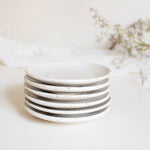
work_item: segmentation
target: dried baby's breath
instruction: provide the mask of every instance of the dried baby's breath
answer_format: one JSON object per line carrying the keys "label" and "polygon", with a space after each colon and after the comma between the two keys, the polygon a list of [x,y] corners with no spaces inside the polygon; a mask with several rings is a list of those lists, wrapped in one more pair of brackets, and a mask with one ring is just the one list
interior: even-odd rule
{"label": "dried baby's breath", "polygon": [[138,63],[140,69],[139,70],[139,75],[141,79],[141,84],[143,84],[150,75],[150,21],[149,19],[145,20],[140,19],[134,23],[128,26],[124,27],[118,24],[116,25],[112,24],[109,20],[100,15],[96,9],[90,8],[90,12],[92,13],[92,17],[96,25],[98,26],[99,30],[99,34],[96,35],[98,43],[101,43],[103,39],[107,39],[108,44],[110,50],[115,50],[120,52],[120,56],[118,56],[113,60],[113,64],[118,68],[120,67],[120,63],[121,65],[125,59],[123,58],[129,57],[135,59]]}

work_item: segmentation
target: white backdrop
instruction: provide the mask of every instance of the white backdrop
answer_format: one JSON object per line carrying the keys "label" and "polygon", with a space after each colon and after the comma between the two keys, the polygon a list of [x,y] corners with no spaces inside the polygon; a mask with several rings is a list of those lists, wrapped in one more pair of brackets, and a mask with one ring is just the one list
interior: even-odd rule
{"label": "white backdrop", "polygon": [[8,37],[12,39],[17,39],[25,41],[35,41],[39,42],[47,43],[51,46],[58,47],[66,46],[81,47],[87,47],[91,48],[96,47],[95,36],[96,28],[93,24],[93,22],[89,13],[89,7],[93,7],[99,10],[100,13],[111,20],[115,23],[119,23],[126,24],[135,20],[141,17],[150,17],[150,10],[149,8],[150,4],[150,0],[0,0],[0,32],[3,36]]}
{"label": "white backdrop", "polygon": [[[19,67],[29,66],[33,63],[44,61],[85,61],[104,64],[109,66],[112,70],[111,79],[111,91],[112,103],[110,112],[105,118],[81,124],[62,125],[46,122],[31,116],[23,108],[24,97],[23,93],[24,78],[25,72],[22,70],[6,67],[0,65],[0,128],[0,150],[29,150],[27,149],[46,150],[78,150],[82,149],[91,150],[150,150],[150,94],[149,90],[145,90],[137,84],[137,75],[129,75],[125,72],[129,70],[134,71],[135,67],[133,62],[128,61],[121,69],[117,70],[110,63],[114,57],[113,51],[100,50],[97,46],[95,36],[96,28],[94,25],[89,13],[89,7],[97,8],[101,14],[116,23],[126,24],[132,22],[141,17],[150,17],[150,0],[0,0],[0,62],[4,63],[8,66]],[[149,81],[147,86],[150,86]]]}

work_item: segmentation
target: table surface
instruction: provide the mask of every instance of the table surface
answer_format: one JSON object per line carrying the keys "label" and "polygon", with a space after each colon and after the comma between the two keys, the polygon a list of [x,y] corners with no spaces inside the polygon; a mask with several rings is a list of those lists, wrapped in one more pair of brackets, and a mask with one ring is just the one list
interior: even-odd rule
{"label": "table surface", "polygon": [[32,116],[25,111],[23,107],[24,99],[23,93],[24,71],[5,67],[0,65],[0,120],[1,118],[0,127],[0,150],[4,150],[13,149],[18,150],[37,149],[35,150],[47,149],[58,150],[56,149],[73,150],[84,149],[89,150],[93,149],[94,150],[108,150],[112,149],[119,150],[133,150],[150,149],[149,138],[150,140],[150,91],[146,90],[139,86],[134,78],[132,79],[124,77],[119,77],[111,76],[111,92],[112,102],[110,111],[105,117],[101,118],[87,122],[74,124],[58,124],[45,121],[39,119]]}

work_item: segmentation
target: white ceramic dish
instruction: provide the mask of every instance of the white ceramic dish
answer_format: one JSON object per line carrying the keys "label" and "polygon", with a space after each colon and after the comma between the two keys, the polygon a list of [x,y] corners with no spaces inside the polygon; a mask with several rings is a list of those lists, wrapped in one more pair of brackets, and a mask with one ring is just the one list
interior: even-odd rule
{"label": "white ceramic dish", "polygon": [[110,100],[110,96],[109,93],[104,95],[105,96],[101,96],[96,99],[91,99],[79,101],[69,101],[71,102],[67,101],[68,102],[54,100],[50,100],[46,98],[40,97],[28,92],[25,92],[25,98],[26,98],[32,102],[34,103],[48,107],[61,108],[80,108],[87,107],[100,104],[108,100],[109,98]]}
{"label": "white ceramic dish", "polygon": [[39,105],[30,101],[26,99],[25,98],[25,103],[29,106],[35,109],[45,112],[57,114],[78,114],[89,113],[97,111],[107,107],[110,105],[110,99],[109,99],[106,101],[100,104],[88,107],[82,108],[74,108],[76,109],[70,108],[64,109],[49,107],[45,107],[41,105]]}
{"label": "white ceramic dish", "polygon": [[94,119],[99,118],[106,114],[109,110],[109,108],[105,108],[101,110],[95,112],[83,114],[77,115],[59,115],[48,113],[44,113],[46,112],[39,111],[31,107],[26,104],[24,106],[26,111],[32,115],[41,119],[53,122],[64,123],[75,123],[84,121],[88,121]]}
{"label": "white ceramic dish", "polygon": [[31,77],[44,83],[47,83],[57,85],[84,85],[96,83],[108,78],[109,76],[110,71],[107,67],[97,64],[78,63],[66,62],[56,62],[54,63],[48,63],[40,64],[30,67],[26,69],[26,73]]}
{"label": "white ceramic dish", "polygon": [[27,84],[32,86],[46,91],[57,92],[67,92],[65,93],[74,92],[86,92],[95,91],[105,87],[109,86],[109,81],[108,79],[104,80],[103,80],[100,82],[99,83],[87,86],[81,86],[79,87],[75,86],[77,87],[73,86],[58,86],[47,84],[46,84],[39,82],[36,80],[28,76],[25,76],[25,81]]}
{"label": "white ceramic dish", "polygon": [[57,93],[59,94],[47,92],[38,90],[37,89],[33,89],[33,86],[32,88],[26,85],[25,86],[25,90],[26,90],[38,96],[44,97],[49,99],[60,100],[60,101],[63,100],[70,100],[68,101],[72,100],[73,101],[82,100],[95,98],[106,94],[109,93],[109,88],[100,90],[95,92],[80,94],[82,93],[75,94],[71,94],[65,93],[67,94],[61,93]]}

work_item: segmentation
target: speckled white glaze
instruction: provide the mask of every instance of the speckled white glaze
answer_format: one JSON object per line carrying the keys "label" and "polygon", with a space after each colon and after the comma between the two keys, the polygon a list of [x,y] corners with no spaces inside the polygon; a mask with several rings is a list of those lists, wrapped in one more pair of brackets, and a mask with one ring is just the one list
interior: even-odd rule
{"label": "speckled white glaze", "polygon": [[42,83],[26,75],[25,77],[25,81],[27,84],[40,89],[42,90],[54,92],[67,92],[65,93],[70,92],[88,92],[98,90],[105,87],[109,86],[109,79],[103,80],[102,81],[97,83],[98,84],[94,84],[87,86],[59,86],[47,84]]}
{"label": "speckled white glaze", "polygon": [[75,123],[84,121],[88,121],[94,119],[99,118],[106,114],[109,111],[109,107],[95,112],[82,114],[76,115],[57,115],[45,113],[42,112],[34,109],[26,104],[24,106],[26,111],[32,115],[38,118],[49,121],[61,123]]}
{"label": "speckled white glaze", "polygon": [[26,69],[26,71],[27,75],[44,83],[47,83],[57,85],[84,85],[96,83],[108,78],[109,76],[110,71],[109,68],[106,67],[98,64],[84,63],[62,62],[56,62],[54,63],[47,63],[35,65]]}
{"label": "speckled white glaze", "polygon": [[32,102],[43,106],[58,108],[80,108],[87,107],[100,104],[108,100],[110,97],[109,92],[107,95],[101,96],[95,99],[90,99],[78,101],[77,102],[71,101],[64,102],[62,101],[50,99],[40,97],[28,92],[25,92],[25,98],[26,98]]}
{"label": "speckled white glaze", "polygon": [[94,92],[81,94],[81,93],[72,94],[66,93],[67,94],[63,93],[52,93],[38,90],[32,87],[32,88],[26,85],[25,86],[25,90],[29,91],[31,93],[35,94],[35,95],[51,99],[58,100],[70,100],[75,101],[89,99],[95,98],[106,94],[109,93],[109,88],[100,90],[101,91],[96,91]]}
{"label": "speckled white glaze", "polygon": [[30,101],[26,99],[25,98],[25,102],[28,106],[32,106],[31,107],[41,111],[50,113],[59,114],[77,114],[88,113],[100,110],[104,108],[109,106],[110,104],[110,99],[109,99],[103,103],[88,107],[82,108],[75,108],[77,109],[70,108],[64,109],[58,108],[60,109],[51,107],[45,107],[41,105],[39,105]]}

